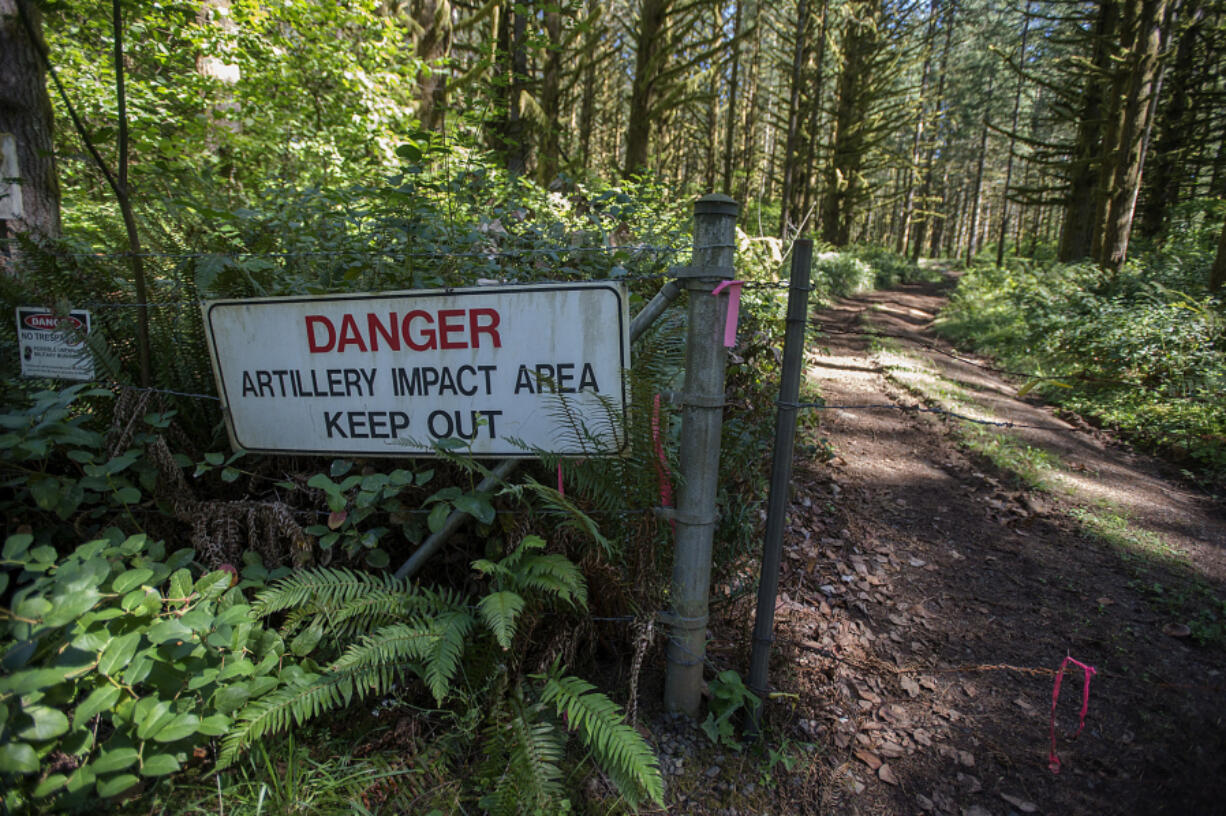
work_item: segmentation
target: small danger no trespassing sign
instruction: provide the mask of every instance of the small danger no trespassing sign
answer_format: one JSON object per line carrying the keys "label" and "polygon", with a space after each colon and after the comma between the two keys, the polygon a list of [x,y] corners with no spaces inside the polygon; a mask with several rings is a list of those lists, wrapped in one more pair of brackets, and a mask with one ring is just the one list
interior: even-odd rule
{"label": "small danger no trespassing sign", "polygon": [[233,445],[250,451],[389,456],[431,455],[440,446],[460,449],[475,456],[528,457],[541,450],[562,455],[618,455],[625,452],[626,370],[629,366],[629,327],[626,289],[620,284],[598,282],[205,302],[204,321],[216,377]]}
{"label": "small danger no trespassing sign", "polygon": [[91,328],[90,312],[83,310],[73,310],[66,314],[58,314],[47,308],[30,306],[16,308],[17,328],[22,377],[88,381],[95,378],[94,360],[86,342]]}

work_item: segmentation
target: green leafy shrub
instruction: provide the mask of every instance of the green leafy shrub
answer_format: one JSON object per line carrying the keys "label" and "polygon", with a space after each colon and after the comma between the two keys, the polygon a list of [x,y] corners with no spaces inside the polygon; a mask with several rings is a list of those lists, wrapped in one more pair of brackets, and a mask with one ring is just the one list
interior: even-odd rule
{"label": "green leafy shrub", "polygon": [[8,812],[40,808],[73,809],[92,800],[123,795],[145,779],[172,774],[187,765],[193,747],[228,732],[234,711],[292,678],[295,667],[285,667],[281,637],[259,625],[229,571],[215,571],[194,579],[188,567],[194,555],[188,548],[166,555],[164,545],[139,535],[124,539],[121,535],[89,542],[60,557],[50,545],[34,545],[33,534],[10,535],[0,555],[0,596],[12,585],[10,608],[0,610],[0,767]]}
{"label": "green leafy shrub", "polygon": [[254,611],[260,616],[283,615],[280,633],[296,656],[338,654],[323,668],[297,673],[284,687],[244,707],[225,739],[218,767],[225,767],[256,741],[361,698],[391,694],[406,675],[416,675],[432,699],[456,726],[450,739],[472,742],[481,731],[481,751],[487,758],[482,771],[482,806],[493,812],[553,812],[565,800],[561,767],[567,739],[561,715],[629,802],[661,801],[662,785],[653,754],[636,731],[623,723],[620,709],[584,681],[562,675],[559,668],[531,678],[516,676],[517,656],[513,648],[523,622],[558,604],[585,607],[588,590],[579,569],[561,554],[542,552],[544,540],[530,535],[500,560],[478,559],[472,567],[488,584],[488,591],[475,601],[454,591],[427,589],[391,577],[331,569],[305,570],[280,581],[258,595]]}
{"label": "green leafy shrub", "polygon": [[1134,441],[1175,456],[1208,477],[1220,480],[1226,473],[1226,405],[1220,397],[1226,381],[1226,322],[1221,301],[1203,290],[1208,268],[1163,253],[1128,263],[1122,272],[1111,276],[1091,265],[1037,265],[1015,259],[1005,268],[978,267],[965,274],[940,324],[943,332],[997,354],[1009,367],[1041,375],[1025,387],[1121,431]]}

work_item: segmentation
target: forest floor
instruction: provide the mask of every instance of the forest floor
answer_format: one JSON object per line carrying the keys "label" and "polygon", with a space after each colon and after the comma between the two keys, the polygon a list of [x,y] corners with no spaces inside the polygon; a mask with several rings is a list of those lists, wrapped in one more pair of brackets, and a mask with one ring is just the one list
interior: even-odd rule
{"label": "forest floor", "polygon": [[[828,440],[833,459],[797,454],[777,613],[768,722],[775,755],[717,748],[692,726],[657,714],[646,723],[662,754],[670,813],[742,814],[1091,814],[1226,813],[1226,696],[1226,515],[1155,462],[1137,454],[1075,417],[1059,416],[973,355],[955,353],[932,329],[955,278],[915,284],[844,299],[812,316],[821,336],[808,344],[807,377],[830,405],[895,407],[823,409],[803,426],[801,443]],[[753,598],[718,605],[712,621],[711,659],[742,671],[752,626]],[[1083,668],[1070,663],[1064,673],[1054,729],[1059,773],[1050,761],[1053,684],[1066,655],[1094,668],[1084,729],[1077,734],[1084,693]],[[900,408],[938,408],[990,422],[1015,423],[1010,429]]]}

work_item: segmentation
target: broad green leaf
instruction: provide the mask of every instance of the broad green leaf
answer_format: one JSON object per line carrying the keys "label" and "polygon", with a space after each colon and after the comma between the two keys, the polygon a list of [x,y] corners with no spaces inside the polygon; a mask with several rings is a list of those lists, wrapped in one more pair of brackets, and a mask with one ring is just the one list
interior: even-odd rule
{"label": "broad green leaf", "polygon": [[101,673],[108,676],[115,676],[126,667],[138,648],[141,638],[141,632],[130,632],[111,641],[102,652],[98,668]]}
{"label": "broad green leaf", "polygon": [[50,740],[66,732],[70,726],[66,715],[57,709],[46,706],[36,705],[24,709],[23,713],[33,721],[16,731],[16,735],[21,739],[39,742]]}
{"label": "broad green leaf", "polygon": [[321,624],[316,623],[306,628],[291,640],[290,647],[291,652],[296,656],[303,657],[307,655],[314,649],[321,639],[324,633],[323,628]]}
{"label": "broad green leaf", "polygon": [[66,775],[62,774],[53,774],[44,779],[34,790],[32,796],[36,799],[43,798],[65,786],[68,779]]}
{"label": "broad green leaf", "polygon": [[0,691],[5,691],[19,696],[47,689],[66,681],[63,671],[56,669],[29,669],[16,672],[8,677],[0,678]]}
{"label": "broad green leaf", "polygon": [[119,698],[122,690],[113,684],[108,683],[97,688],[83,701],[77,706],[73,716],[73,727],[77,728],[85,725],[97,714],[112,707]]}
{"label": "broad green leaf", "polygon": [[87,586],[57,596],[53,607],[47,614],[44,620],[47,625],[58,627],[73,622],[94,606],[101,597],[101,593],[94,586]]}
{"label": "broad green leaf", "polygon": [[231,722],[230,718],[222,714],[213,714],[201,720],[197,729],[198,732],[206,736],[220,736],[226,733],[230,726]]}
{"label": "broad green leaf", "polygon": [[431,510],[427,519],[427,525],[432,533],[437,533],[442,529],[451,511],[451,506],[444,502],[439,502],[434,505]]}
{"label": "broad green leaf", "polygon": [[34,773],[40,769],[36,753],[31,746],[25,743],[9,741],[0,746],[0,772],[17,774]]}
{"label": "broad green leaf", "polygon": [[230,587],[233,576],[229,571],[217,570],[201,577],[196,583],[192,591],[204,599],[211,600],[218,598]]}
{"label": "broad green leaf", "polygon": [[169,598],[175,600],[176,602],[185,600],[190,595],[192,584],[191,573],[186,569],[178,569],[171,576],[169,586]]}
{"label": "broad green leaf", "polygon": [[139,756],[137,750],[131,747],[118,747],[108,750],[104,748],[100,752],[98,757],[90,764],[96,774],[104,774],[122,770],[137,762]]}
{"label": "broad green leaf", "polygon": [[131,774],[124,774],[108,779],[98,781],[96,789],[99,796],[103,798],[108,798],[122,794],[134,786],[139,783],[139,778]]}
{"label": "broad green leaf", "polygon": [[79,767],[67,780],[66,789],[70,794],[83,790],[94,785],[96,781],[96,773],[93,762]]}
{"label": "broad green leaf", "polygon": [[158,742],[173,742],[196,733],[200,720],[195,714],[178,714],[167,724],[157,731],[153,738]]}
{"label": "broad green leaf", "polygon": [[149,580],[154,575],[153,570],[146,568],[137,568],[126,571],[114,579],[112,588],[114,592],[121,594],[125,593],[140,586]]}
{"label": "broad green leaf", "polygon": [[127,505],[139,503],[141,499],[141,493],[139,488],[130,485],[122,487],[115,491],[115,495],[118,501]]}
{"label": "broad green leaf", "polygon": [[244,684],[235,684],[219,689],[213,697],[213,705],[217,711],[223,714],[229,714],[244,706],[250,696],[250,692]]}
{"label": "broad green leaf", "polygon": [[456,508],[472,516],[485,525],[492,523],[495,517],[495,510],[488,497],[481,494],[466,494],[455,499],[454,503]]}
{"label": "broad green leaf", "polygon": [[181,766],[175,757],[170,754],[154,754],[143,761],[140,772],[142,776],[150,777],[163,776],[180,770]]}
{"label": "broad green leaf", "polygon": [[194,632],[201,632],[211,629],[215,621],[214,615],[204,608],[195,608],[180,617],[179,621],[181,624]]}
{"label": "broad green leaf", "polygon": [[235,625],[251,621],[250,605],[243,603],[239,603],[230,607],[215,618],[215,625]]}
{"label": "broad green leaf", "polygon": [[6,560],[18,561],[24,558],[28,550],[34,539],[33,534],[23,533],[19,533],[7,537],[0,555]]}
{"label": "broad green leaf", "polygon": [[133,685],[143,682],[149,675],[153,666],[153,660],[150,654],[157,647],[150,647],[137,655],[128,665],[121,675],[121,681],[128,685]]}
{"label": "broad green leaf", "polygon": [[236,677],[245,677],[250,676],[254,671],[255,667],[248,659],[241,658],[227,663],[218,676],[218,681],[224,681]]}
{"label": "broad green leaf", "polygon": [[160,621],[149,628],[147,635],[150,642],[157,645],[167,642],[185,641],[191,638],[193,632],[177,618],[169,618]]}
{"label": "broad green leaf", "polygon": [[53,510],[59,501],[61,488],[59,480],[54,477],[45,477],[29,482],[28,488],[38,507],[43,510]]}
{"label": "broad green leaf", "polygon": [[170,710],[170,702],[163,700],[156,700],[139,721],[136,734],[139,739],[146,740],[152,738],[172,721],[175,715]]}

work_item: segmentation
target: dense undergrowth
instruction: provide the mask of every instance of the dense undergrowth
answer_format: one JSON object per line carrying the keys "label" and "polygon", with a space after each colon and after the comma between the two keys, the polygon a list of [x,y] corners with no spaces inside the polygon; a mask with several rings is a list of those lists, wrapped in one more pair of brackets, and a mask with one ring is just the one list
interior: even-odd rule
{"label": "dense undergrowth", "polygon": [[1062,264],[1011,258],[1004,268],[978,264],[965,273],[937,327],[949,337],[995,355],[1004,367],[1028,374],[1024,388],[1116,431],[1135,443],[1173,459],[1191,475],[1220,490],[1226,477],[1226,328],[1223,300],[1206,292],[1212,244],[1210,230],[1188,230],[1159,251],[1140,253],[1116,276],[1088,264]]}
{"label": "dense undergrowth", "polygon": [[[201,299],[455,286],[487,279],[511,281],[626,279],[637,309],[686,256],[689,213],[648,182],[548,192],[470,157],[448,171],[415,144],[402,171],[383,184],[272,193],[227,210],[210,204],[206,182],[144,216],[155,250],[146,258],[155,391],[136,388],[136,305],[127,257],[97,249],[117,240],[104,208],[80,208],[78,228],[57,244],[23,244],[17,274],[0,282],[5,303],[89,309],[96,318],[91,344],[100,382],[70,387],[18,378],[11,325],[3,328],[5,392],[0,440],[4,545],[0,599],[0,768],[9,812],[82,809],[101,798],[135,812],[203,810],[203,788],[230,812],[309,807],[315,812],[587,812],[662,800],[655,758],[614,701],[635,702],[626,688],[603,693],[576,675],[600,669],[612,654],[657,649],[632,626],[596,626],[588,616],[647,621],[667,605],[669,527],[649,511],[661,501],[659,482],[676,472],[677,420],[654,396],[680,387],[685,315],[672,310],[634,347],[630,456],[564,463],[565,494],[551,486],[558,462],[547,456],[518,483],[478,493],[484,466],[448,450],[431,459],[394,463],[259,456],[226,450],[200,319]],[[720,498],[719,563],[728,564],[751,551],[765,485],[785,298],[783,287],[747,291],[738,339],[730,359]],[[409,584],[385,576],[456,508],[475,516],[474,525]],[[786,280],[786,247],[740,234],[737,273],[761,284]],[[817,297],[849,292],[881,280],[863,258],[824,256],[814,276]],[[371,753],[393,745],[398,760],[374,763]]]}

